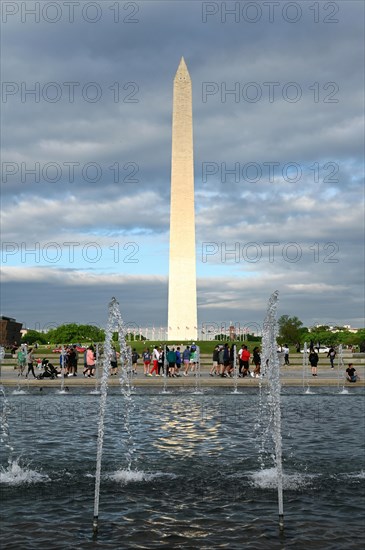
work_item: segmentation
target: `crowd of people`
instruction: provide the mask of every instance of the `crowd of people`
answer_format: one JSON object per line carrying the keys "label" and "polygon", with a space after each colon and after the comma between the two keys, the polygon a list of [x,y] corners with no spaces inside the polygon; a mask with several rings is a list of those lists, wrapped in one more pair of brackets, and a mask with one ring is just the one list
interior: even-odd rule
{"label": "crowd of people", "polygon": [[[59,358],[59,363],[58,368],[45,358],[42,361],[40,358],[36,359],[34,355],[34,351],[33,347],[28,347],[26,343],[17,349],[18,376],[23,376],[27,366],[28,368],[24,378],[28,378],[30,374],[35,378],[41,379],[49,377],[51,378],[64,376],[71,377],[76,377],[78,373],[79,352],[76,345],[69,345],[64,347],[61,351]],[[91,344],[83,354],[83,375],[90,377],[95,376],[95,371],[96,357],[94,348]],[[42,372],[36,375],[34,368],[35,364]]]}
{"label": "crowd of people", "polygon": [[[178,377],[183,376],[187,377],[191,374],[198,375],[198,367],[200,360],[198,347],[193,343],[182,350],[182,346],[174,346],[170,348],[167,346],[154,346],[151,353],[150,348],[145,348],[142,353],[143,371],[144,376],[149,377],[165,375],[169,377]],[[231,377],[235,375],[235,367],[238,367],[237,375],[240,377],[250,376],[259,378],[261,370],[261,359],[259,346],[254,348],[251,365],[254,365],[250,371],[250,364],[251,354],[246,345],[243,344],[237,354],[237,349],[236,344],[230,345],[226,343],[223,345],[216,345],[213,352],[212,359],[212,366],[209,373],[210,376]],[[141,358],[134,348],[132,354],[133,373],[137,372],[138,359]]]}
{"label": "crowd of people", "polygon": [[[197,367],[199,359],[199,350],[194,342],[190,345],[186,346],[182,352],[181,346],[171,346],[173,347],[155,345],[151,353],[150,348],[145,348],[142,353],[142,357],[144,372],[144,376],[148,377],[165,375],[169,377],[174,377],[189,376],[189,373],[197,374]],[[137,364],[139,356],[133,348],[132,357],[133,370],[136,374]]]}
{"label": "crowd of people", "polygon": [[[251,365],[255,365],[250,372],[250,364],[251,354],[246,345],[242,344],[237,354],[237,348],[235,343],[230,346],[227,342],[223,345],[218,345],[214,347],[212,358],[212,367],[209,372],[210,376],[231,377],[235,376],[236,373],[238,377],[252,376],[253,377],[260,377],[261,369],[261,359],[259,347],[254,347]],[[237,359],[238,361],[238,372],[234,372],[237,367]]]}
{"label": "crowd of people", "polygon": [[[200,358],[199,349],[194,342],[183,349],[183,345],[170,347],[154,345],[152,351],[147,346],[143,351],[141,357],[134,347],[132,351],[132,373],[137,375],[138,361],[141,358],[143,365],[143,373],[145,377],[159,377],[163,375],[170,377],[186,377],[190,374],[197,375]],[[230,377],[237,376],[241,378],[248,376],[259,378],[263,376],[261,369],[261,349],[257,346],[253,347],[252,355],[247,346],[243,343],[238,351],[235,343],[231,344],[226,343],[223,345],[217,344],[213,350],[212,359],[212,366],[209,372],[209,376]],[[313,346],[309,353],[308,358],[314,378],[318,375],[317,371],[319,356],[316,350]],[[284,364],[290,367],[289,356],[289,346],[285,344],[276,350],[284,355]],[[346,370],[346,376],[349,381],[354,382],[359,378],[351,363]],[[111,375],[116,375],[118,371],[118,354],[113,350],[113,357],[111,361]],[[331,347],[328,352],[327,356],[330,360],[331,368],[334,368],[334,360],[337,352]]]}
{"label": "crowd of people", "polygon": [[[165,345],[154,345],[152,351],[147,346],[140,356],[136,349],[131,350],[131,361],[132,365],[131,374],[137,374],[138,362],[141,358],[143,365],[143,373],[145,377],[157,377],[165,375],[174,378],[183,376],[196,375],[200,372],[200,350],[194,342],[190,345],[185,346],[179,345],[170,347]],[[237,376],[241,378],[248,376],[258,378],[262,377],[261,368],[261,352],[258,346],[254,347],[251,354],[247,345],[243,343],[238,351],[235,343],[229,343],[215,345],[212,356],[212,365],[209,372],[210,377],[218,376],[223,378]],[[59,363],[56,367],[47,359],[35,359],[33,348],[23,344],[17,350],[18,376],[38,378],[73,377],[78,376],[79,352],[75,344],[62,347],[59,359]],[[83,353],[83,376],[91,378],[95,376],[97,356],[94,346],[90,345]],[[309,351],[308,360],[313,378],[318,375],[319,354],[315,347],[311,346]],[[110,356],[110,375],[115,377],[118,373],[118,362],[120,355],[113,346]],[[359,378],[352,363],[348,363],[345,376],[349,382],[356,382]],[[284,364],[289,366],[289,348],[286,344],[279,347],[277,351],[284,354]],[[336,355],[335,347],[330,347],[327,356],[329,360],[331,369],[335,368],[334,362]],[[35,364],[41,371],[36,374],[34,369]]]}

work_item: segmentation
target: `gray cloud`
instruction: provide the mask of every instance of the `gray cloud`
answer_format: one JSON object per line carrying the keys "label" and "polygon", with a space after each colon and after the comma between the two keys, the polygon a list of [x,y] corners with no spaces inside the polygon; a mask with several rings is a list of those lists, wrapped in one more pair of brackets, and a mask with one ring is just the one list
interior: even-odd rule
{"label": "gray cloud", "polygon": [[[15,254],[6,258],[3,280],[3,313],[26,321],[74,318],[84,322],[90,317],[103,321],[107,301],[115,286],[127,315],[147,324],[167,324],[167,282],[153,277],[167,276],[172,90],[172,81],[180,56],[185,55],[193,81],[198,273],[199,320],[228,320],[234,311],[240,321],[247,317],[259,322],[269,294],[279,285],[282,312],[296,314],[308,324],[319,319],[362,325],[363,267],[363,148],[363,4],[356,2],[339,3],[338,23],[324,24],[323,18],[330,15],[319,2],[318,24],[305,2],[297,2],[303,13],[298,23],[286,23],[280,8],[272,24],[264,14],[256,24],[243,21],[221,23],[220,13],[202,23],[202,2],[138,2],[137,24],[115,24],[105,9],[102,20],[91,25],[77,17],[72,25],[64,19],[53,25],[10,18],[3,26],[3,81],[19,86],[19,92],[3,101],[3,147],[2,164],[2,236],[4,243],[31,243],[97,242],[104,252],[116,242],[139,241],[139,265],[118,265],[105,261],[93,264],[60,262],[56,265],[42,261],[42,282],[34,274],[35,263],[29,255],[24,262]],[[238,242],[241,247],[250,242],[257,243],[263,254],[259,262],[221,260],[222,242],[228,250]],[[304,254],[298,263],[283,260],[282,248],[294,241]],[[204,242],[218,243],[219,251],[203,264],[200,253]],[[28,89],[39,83],[39,103],[30,94],[22,101],[22,82]],[[267,242],[279,242],[277,261],[269,262]],[[86,288],[81,288],[70,275],[75,271],[91,279]],[[328,243],[336,243],[338,264],[323,262],[331,252]],[[284,168],[294,162],[301,172],[298,181]],[[48,298],[43,309],[33,307],[38,293]],[[113,283],[107,277],[117,277],[119,268],[131,278]],[[206,162],[217,168],[217,173],[204,177]],[[70,101],[68,82],[76,82],[74,103]],[[217,93],[203,97],[207,83],[212,83]],[[40,182],[28,172],[39,162]],[[239,164],[239,174],[224,176],[224,165],[229,171]],[[257,90],[263,95],[256,103],[246,99]],[[55,102],[44,100],[61,89],[61,98]],[[87,101],[98,88],[103,93],[98,101]],[[271,181],[267,163],[278,163]],[[57,165],[62,170],[58,181],[52,181]],[[239,97],[223,93],[237,86]],[[102,171],[95,182],[93,164]],[[77,163],[71,179],[68,163]],[[297,102],[290,101],[297,89],[301,93]],[[254,170],[262,170],[255,181]]]}

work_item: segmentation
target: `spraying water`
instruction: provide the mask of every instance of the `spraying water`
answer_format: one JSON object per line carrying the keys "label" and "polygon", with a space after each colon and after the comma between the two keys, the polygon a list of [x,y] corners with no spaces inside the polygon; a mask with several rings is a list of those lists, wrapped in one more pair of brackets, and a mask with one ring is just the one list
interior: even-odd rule
{"label": "spraying water", "polygon": [[118,336],[120,347],[120,354],[121,370],[120,383],[122,392],[125,397],[130,398],[132,391],[132,352],[131,347],[126,345],[126,338],[127,330],[124,325],[119,309],[118,307],[116,312],[118,324]]}
{"label": "spraying water", "polygon": [[89,392],[91,393],[89,394],[97,395],[101,394],[100,393],[99,386],[99,370],[100,366],[101,350],[101,345],[98,343],[96,343],[95,354],[95,388]]}
{"label": "spraying water", "polygon": [[310,390],[308,378],[308,351],[307,344],[305,341],[303,348],[302,366],[303,378],[303,392],[306,394],[310,394],[315,393]]}
{"label": "spraying water", "polygon": [[0,378],[1,380],[2,370],[1,372],[2,366],[2,362],[5,356],[5,348],[2,346],[0,346]]}
{"label": "spraying water", "polygon": [[[340,344],[338,350],[338,361],[337,365],[338,371],[338,392],[341,394],[348,394],[348,390],[345,387],[344,380],[344,376],[343,374],[344,370],[343,349],[343,348],[342,344]],[[340,382],[341,378],[343,380],[342,387],[341,391],[340,389]]]}
{"label": "spraying water", "polygon": [[63,393],[62,394],[66,393],[64,389],[65,369],[65,349],[63,344],[61,347],[61,360],[60,364],[61,368],[61,387],[59,391],[59,393]]}
{"label": "spraying water", "polygon": [[109,304],[108,324],[106,334],[103,362],[103,370],[101,380],[100,389],[101,393],[99,413],[98,431],[97,450],[95,483],[94,506],[93,529],[94,533],[97,533],[98,529],[99,500],[101,472],[101,462],[103,445],[104,429],[104,421],[107,393],[107,386],[110,364],[110,359],[112,351],[112,338],[113,332],[118,321],[116,311],[118,308],[118,303],[114,297]]}
{"label": "spraying water", "polygon": [[263,362],[268,382],[268,397],[273,425],[273,435],[275,446],[275,461],[277,473],[278,499],[279,525],[281,532],[284,527],[283,494],[282,446],[281,427],[281,394],[280,371],[280,365],[277,350],[277,332],[276,313],[278,297],[278,291],[274,291],[269,300],[267,312],[263,326],[263,336],[262,340],[263,346]]}
{"label": "spraying water", "polygon": [[[101,464],[103,448],[104,428],[104,420],[105,414],[109,372],[112,353],[112,342],[113,332],[118,331],[120,348],[121,368],[121,374],[120,381],[123,394],[127,400],[131,398],[131,388],[130,379],[132,368],[131,348],[127,347],[125,340],[126,330],[120,313],[118,301],[113,297],[109,304],[108,315],[108,322],[105,341],[103,359],[103,367],[100,385],[100,390],[101,394],[100,401],[97,448],[95,483],[94,506],[93,531],[95,535],[98,531],[99,501],[100,491],[101,469]],[[129,428],[129,416],[126,421]],[[129,469],[131,464],[131,457],[129,463]],[[130,432],[127,437],[130,439]],[[128,406],[125,409],[130,410]]]}
{"label": "spraying water", "polygon": [[304,394],[305,392],[305,387],[308,383],[307,376],[307,366],[308,362],[307,357],[307,344],[305,341],[303,348],[302,367],[302,374],[303,390]]}
{"label": "spraying water", "polygon": [[164,370],[163,381],[163,388],[162,393],[164,394],[169,393],[167,390],[168,369],[167,354],[167,347],[168,346],[164,345],[164,349],[163,354],[164,352],[163,365]]}
{"label": "spraying water", "polygon": [[233,389],[232,393],[236,394],[239,393],[237,387],[238,389],[238,378],[237,359],[237,348],[235,344],[233,346]]}
{"label": "spraying water", "polygon": [[134,415],[134,401],[132,395],[133,386],[132,383],[132,348],[126,344],[125,335],[127,333],[118,309],[119,315],[118,329],[121,357],[121,374],[120,381],[122,394],[123,394],[125,403],[124,412],[124,429],[123,433],[126,435],[125,442],[125,456],[127,464],[127,472],[130,473],[132,469],[133,457],[135,446],[134,440],[131,429],[131,420]]}
{"label": "spraying water", "polygon": [[195,378],[195,389],[194,394],[201,394],[203,393],[201,389],[201,374],[200,353],[200,347],[196,345],[196,357]]}
{"label": "spraying water", "polygon": [[11,443],[10,438],[10,434],[9,427],[8,418],[11,412],[10,406],[4,388],[1,384],[0,389],[0,395],[2,395],[3,401],[2,411],[1,418],[1,441],[4,445],[7,451],[8,455],[7,460],[10,469],[13,461],[13,455],[14,449]]}

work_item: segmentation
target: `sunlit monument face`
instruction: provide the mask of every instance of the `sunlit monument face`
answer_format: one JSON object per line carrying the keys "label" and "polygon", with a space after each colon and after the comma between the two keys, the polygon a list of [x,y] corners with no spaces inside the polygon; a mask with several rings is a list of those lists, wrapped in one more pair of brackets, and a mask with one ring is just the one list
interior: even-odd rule
{"label": "sunlit monument face", "polygon": [[170,235],[169,272],[168,316],[168,340],[176,340],[197,339],[196,263],[195,242],[194,178],[193,157],[192,89],[190,76],[185,62],[182,57],[174,79],[173,100],[172,149],[171,182]]}

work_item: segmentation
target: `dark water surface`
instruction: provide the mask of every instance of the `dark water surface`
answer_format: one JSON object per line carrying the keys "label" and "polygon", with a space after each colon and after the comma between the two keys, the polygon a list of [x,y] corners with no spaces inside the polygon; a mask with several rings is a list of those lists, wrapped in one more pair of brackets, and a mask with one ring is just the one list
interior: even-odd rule
{"label": "dark water surface", "polygon": [[364,547],[365,515],[365,397],[361,388],[355,388],[346,395],[335,394],[336,389],[317,388],[315,394],[305,395],[298,389],[282,389],[282,421],[285,531],[279,532],[276,482],[270,421],[266,397],[256,389],[233,395],[224,390],[207,389],[202,396],[174,389],[174,393],[162,395],[155,390],[137,388],[130,407],[119,392],[109,393],[107,403],[99,514],[99,532],[95,541],[92,534],[99,397],[75,389],[67,395],[57,395],[52,388],[26,395],[14,395],[7,390],[9,437],[14,450],[10,456],[7,448],[1,445],[1,549],[125,549],[132,548],[231,549],[358,549]]}

